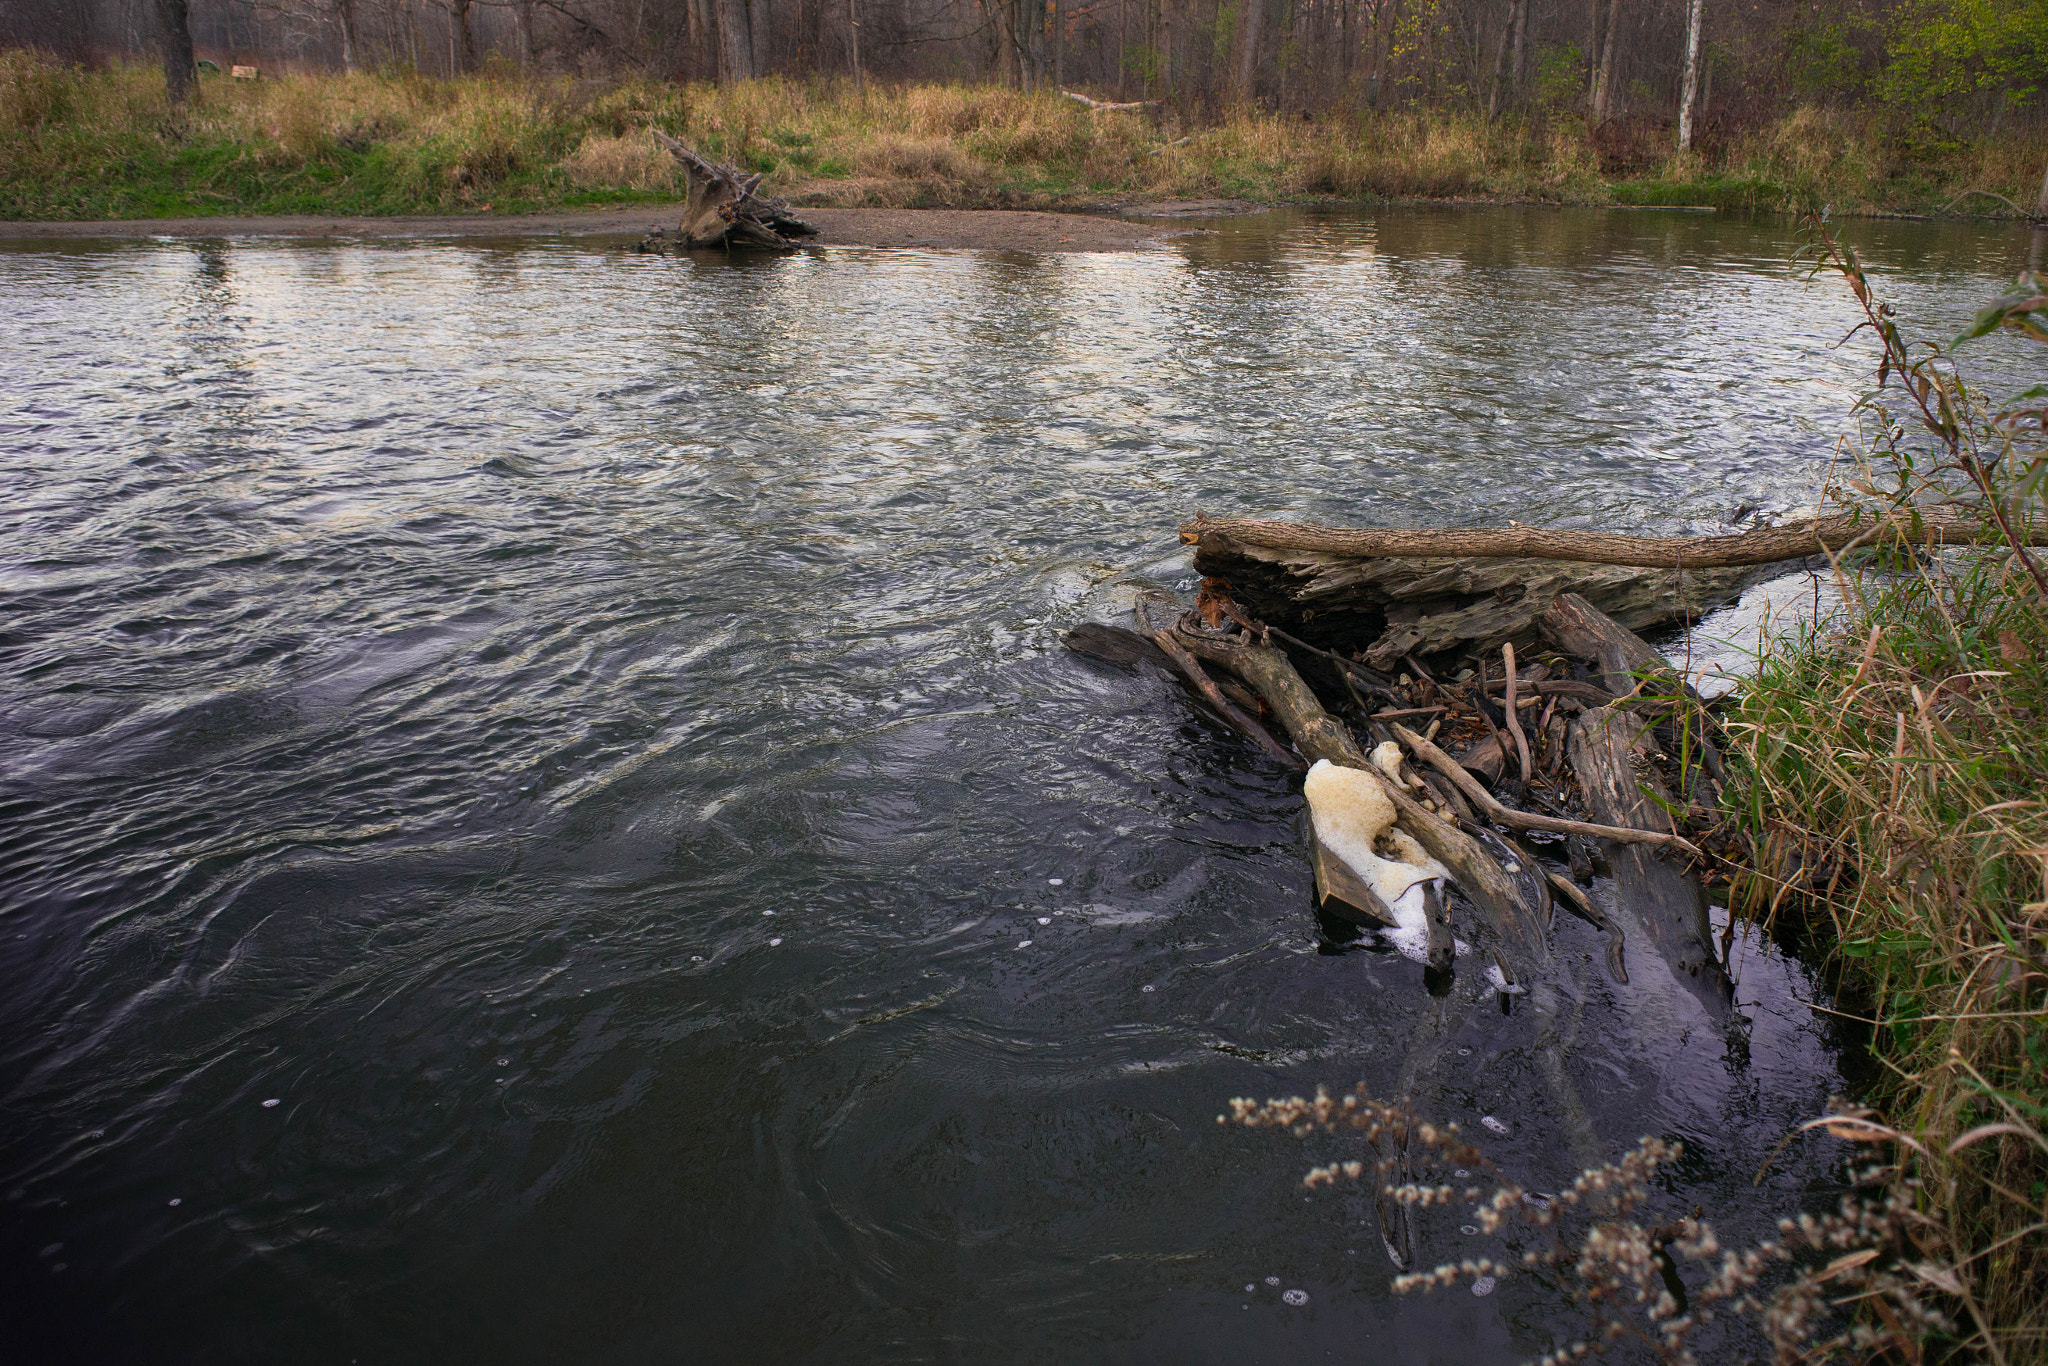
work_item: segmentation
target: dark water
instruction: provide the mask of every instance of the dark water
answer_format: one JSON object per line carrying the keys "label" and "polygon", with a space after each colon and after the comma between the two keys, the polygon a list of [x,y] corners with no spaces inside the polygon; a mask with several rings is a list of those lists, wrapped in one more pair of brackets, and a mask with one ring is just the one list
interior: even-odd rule
{"label": "dark water", "polygon": [[[1441,1059],[1413,1074],[1424,1110],[1483,1133],[1510,1172],[1541,1186],[1650,1132],[1688,1144],[1672,1203],[1704,1202],[1739,1235],[1824,1188],[1833,1155],[1795,1145],[1753,1189],[1761,1157],[1843,1082],[1809,974],[1764,943],[1738,940],[1739,1042],[1636,948],[1628,988],[1600,975],[1598,938],[1564,923],[1569,1047],[1547,1071],[1534,1010],[1432,998],[1398,955],[1318,952],[1288,777],[1196,717],[1165,682],[1107,672],[1061,652],[1058,631],[1188,577],[1172,528],[1196,508],[1393,523],[1523,520],[1677,531],[1807,499],[1857,384],[1845,291],[1789,274],[1790,227],[1684,214],[1405,211],[1241,219],[1157,253],[1058,257],[841,249],[764,262],[623,257],[579,242],[8,244],[0,270],[0,1226],[0,1354],[21,1362],[1495,1361],[1545,1351],[1571,1321],[1539,1286],[1396,1300],[1370,1212],[1353,1192],[1304,1199],[1297,1178],[1329,1149],[1215,1125],[1226,1099],[1358,1082],[1391,1093],[1418,1031],[1449,1031]],[[1895,225],[1851,230],[1910,312],[1952,323],[2019,264],[2025,242],[1991,230]],[[1425,1261],[1492,1252],[1452,1212],[1423,1225]]]}

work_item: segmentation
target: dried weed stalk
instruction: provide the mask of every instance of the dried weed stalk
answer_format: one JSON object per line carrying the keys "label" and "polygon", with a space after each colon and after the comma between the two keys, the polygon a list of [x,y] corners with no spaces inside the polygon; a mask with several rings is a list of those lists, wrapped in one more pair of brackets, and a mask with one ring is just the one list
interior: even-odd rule
{"label": "dried weed stalk", "polygon": [[1235,1100],[1217,1122],[1286,1130],[1298,1137],[1337,1132],[1364,1138],[1375,1160],[1344,1160],[1309,1170],[1304,1189],[1371,1179],[1379,1197],[1410,1207],[1465,1205],[1478,1229],[1508,1245],[1500,1255],[1452,1262],[1392,1279],[1395,1292],[1427,1291],[1488,1277],[1531,1276],[1563,1290],[1586,1314],[1587,1332],[1540,1358],[1542,1366],[1557,1366],[1612,1352],[1693,1366],[1700,1329],[1723,1318],[1747,1323],[1768,1342],[1776,1366],[1833,1360],[1926,1360],[1929,1343],[1958,1343],[1951,1305],[1977,1316],[1968,1267],[1953,1265],[1943,1225],[1918,1211],[1920,1144],[1848,1106],[1803,1126],[1876,1147],[1891,1145],[1896,1160],[1864,1162],[1834,1213],[1783,1218],[1776,1238],[1744,1249],[1726,1248],[1701,1213],[1650,1223],[1643,1211],[1670,1200],[1655,1184],[1658,1171],[1679,1159],[1683,1145],[1648,1136],[1614,1162],[1583,1171],[1569,1188],[1551,1195],[1532,1191],[1507,1176],[1454,1125],[1424,1122],[1406,1105],[1372,1100],[1361,1089],[1338,1098],[1319,1088],[1313,1099]]}

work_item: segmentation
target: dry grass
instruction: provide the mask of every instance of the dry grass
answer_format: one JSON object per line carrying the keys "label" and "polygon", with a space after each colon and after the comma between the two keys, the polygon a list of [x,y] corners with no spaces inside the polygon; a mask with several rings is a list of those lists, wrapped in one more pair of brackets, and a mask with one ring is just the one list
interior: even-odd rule
{"label": "dry grass", "polygon": [[[1874,1052],[1890,1072],[1877,1101],[1924,1155],[1921,1212],[1945,1226],[1953,1245],[1975,1253],[1960,1270],[1995,1330],[1994,1358],[2047,1361],[2048,1354],[2048,936],[2048,598],[2039,551],[2003,549],[1850,559],[1837,566],[1846,609],[1795,638],[1768,644],[1729,724],[1735,760],[1730,810],[1751,851],[1735,897],[1753,916],[1798,916],[1832,947],[1847,1010],[1871,1022]],[[1958,501],[1998,529],[2048,526],[2039,418],[2013,420],[1968,387],[1952,353],[1905,346],[1889,316],[1871,299],[1872,319],[1909,384],[1873,405],[1869,463],[1835,495],[1855,507],[1879,500]],[[1827,243],[1823,250],[1866,291],[1855,260]]]}
{"label": "dry grass", "polygon": [[171,110],[156,69],[138,65],[89,73],[19,51],[0,53],[0,216],[111,217],[203,212],[395,213],[528,208],[670,195],[673,184],[639,135],[652,126],[767,175],[769,189],[807,202],[1047,207],[1145,197],[1535,200],[1568,203],[1713,203],[1745,208],[1930,209],[1973,187],[2028,203],[2048,148],[2039,131],[2015,130],[1999,143],[1931,148],[1897,142],[1876,114],[1807,110],[1691,158],[1670,157],[1668,129],[1635,128],[1621,154],[1570,116],[1522,122],[1423,110],[1332,109],[1308,118],[1238,111],[1198,125],[1161,106],[1137,112],[1094,112],[1054,93],[959,85],[853,88],[842,81],[766,79],[731,87],[679,86],[643,78],[524,80],[496,73],[449,81],[406,73],[284,77],[245,83],[207,76],[196,109]]}
{"label": "dry grass", "polygon": [[672,194],[678,191],[681,178],[679,164],[644,130],[628,135],[589,134],[563,167],[572,183],[584,188],[619,188]]}

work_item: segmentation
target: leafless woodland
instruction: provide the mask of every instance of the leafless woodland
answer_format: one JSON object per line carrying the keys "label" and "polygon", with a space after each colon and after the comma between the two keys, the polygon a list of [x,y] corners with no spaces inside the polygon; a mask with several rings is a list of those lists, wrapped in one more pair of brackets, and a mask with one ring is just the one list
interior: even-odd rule
{"label": "leafless woodland", "polygon": [[1247,105],[1310,117],[1334,107],[1424,106],[1491,115],[1517,109],[1670,119],[1689,109],[1707,126],[1726,116],[1769,115],[1790,100],[1853,98],[1884,59],[1884,7],[1873,0],[1761,0],[1745,5],[1695,0],[670,0],[0,0],[0,42],[29,43],[89,61],[150,54],[185,10],[197,59],[281,71],[411,68],[433,76],[498,69],[596,76],[627,67],[674,79],[731,81],[760,76],[999,82],[1018,88],[1062,87],[1106,99],[1163,101],[1191,113]]}

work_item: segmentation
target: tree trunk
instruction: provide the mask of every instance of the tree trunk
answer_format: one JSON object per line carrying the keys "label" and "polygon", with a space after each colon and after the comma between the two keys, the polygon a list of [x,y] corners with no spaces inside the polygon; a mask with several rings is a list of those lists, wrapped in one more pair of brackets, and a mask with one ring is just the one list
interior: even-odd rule
{"label": "tree trunk", "polygon": [[1562,593],[1577,593],[1633,630],[1692,619],[1738,596],[1743,588],[1772,572],[1752,567],[1678,571],[1583,565],[1555,559],[1358,557],[1257,547],[1209,531],[1198,539],[1194,562],[1198,572],[1227,581],[1234,597],[1260,619],[1295,634],[1309,634],[1339,650],[1363,650],[1366,663],[1379,670],[1399,670],[1407,657],[1459,659],[1497,651],[1505,643],[1524,648],[1539,641],[1543,615]]}
{"label": "tree trunk", "polygon": [[1489,119],[1498,113],[1503,103],[1504,87],[1507,79],[1508,61],[1511,44],[1515,44],[1516,32],[1522,7],[1522,0],[1508,0],[1508,9],[1496,48],[1492,84],[1489,95],[1487,112]]}
{"label": "tree trunk", "polygon": [[748,21],[749,17],[746,0],[717,0],[716,11],[718,54],[718,77],[721,83],[728,84],[749,79],[755,74],[752,65],[753,48]]}
{"label": "tree trunk", "polygon": [[1602,673],[1601,684],[1609,693],[1622,698],[1634,690],[1637,679],[1655,677],[1672,688],[1678,683],[1668,661],[1633,632],[1577,594],[1564,593],[1546,611],[1540,623],[1545,637],[1561,652],[1596,664]]}
{"label": "tree trunk", "polygon": [[521,67],[522,73],[529,73],[537,63],[538,57],[536,46],[534,19],[534,0],[519,0],[517,7],[518,33],[520,44]]}
{"label": "tree trunk", "polygon": [[193,101],[197,92],[197,73],[190,27],[188,0],[155,0],[168,99],[173,106],[183,106]]}
{"label": "tree trunk", "polygon": [[1118,0],[1118,38],[1116,58],[1116,94],[1119,101],[1126,99],[1126,73],[1128,50],[1128,0]]}
{"label": "tree trunk", "polygon": [[864,91],[864,79],[860,51],[860,24],[857,7],[857,0],[847,0],[850,51],[853,77],[857,94]]}
{"label": "tree trunk", "polygon": [[1528,33],[1532,5],[1526,0],[1517,9],[1512,52],[1510,62],[1510,92],[1516,103],[1520,102],[1522,92],[1526,87],[1527,54],[1529,49]]}
{"label": "tree trunk", "polygon": [[[679,227],[680,245],[687,249],[730,244],[732,239],[777,248],[793,247],[797,238],[815,235],[815,230],[792,214],[786,202],[757,195],[763,175],[744,175],[732,166],[709,162],[682,143],[652,129],[652,136],[683,166],[687,181],[686,203]],[[668,244],[659,237],[652,237],[641,244],[643,250]]]}
{"label": "tree trunk", "polygon": [[768,74],[771,68],[770,57],[770,40],[772,33],[772,25],[769,14],[769,0],[746,0],[747,18],[750,52],[750,72],[757,77]]}
{"label": "tree trunk", "polygon": [[452,7],[459,35],[460,69],[464,73],[476,71],[478,65],[473,16],[474,0],[454,0]]}
{"label": "tree trunk", "polygon": [[1054,29],[1054,85],[1056,89],[1064,88],[1066,81],[1065,55],[1066,47],[1066,19],[1065,0],[1053,0],[1052,6]]}
{"label": "tree trunk", "polygon": [[[2034,210],[2034,218],[2039,219],[2048,219],[2048,173],[2044,173],[2044,177]],[[2036,249],[2036,268],[2038,268],[2038,245]],[[2036,233],[2037,245],[2039,240],[2039,229]]]}
{"label": "tree trunk", "polygon": [[1587,38],[1584,54],[1587,65],[1587,95],[1589,111],[1597,106],[1599,91],[1599,79],[1600,21],[1601,7],[1600,0],[1590,0],[1587,15],[1588,19]]}
{"label": "tree trunk", "polygon": [[1234,69],[1232,79],[1232,94],[1239,103],[1250,105],[1255,95],[1262,34],[1265,0],[1238,0],[1239,7],[1233,45]]}
{"label": "tree trunk", "polygon": [[337,0],[336,13],[342,44],[342,61],[345,72],[352,74],[357,70],[359,50],[354,0]]}
{"label": "tree trunk", "polygon": [[[1649,942],[1667,964],[1675,980],[1698,999],[1716,1024],[1727,1022],[1732,1007],[1731,986],[1713,947],[1706,897],[1700,883],[1671,856],[1646,845],[1603,841],[1603,851],[1614,876],[1614,909],[1629,942]],[[1673,825],[1663,806],[1672,796],[1640,757],[1652,744],[1649,722],[1617,705],[1585,712],[1571,728],[1570,756],[1591,821],[1607,825],[1669,831]]]}
{"label": "tree trunk", "polygon": [[1613,89],[1615,73],[1620,0],[1608,0],[1601,55],[1595,83],[1594,114],[1596,120],[1604,121],[1613,115]]}
{"label": "tree trunk", "polygon": [[1703,0],[1690,0],[1678,126],[1678,150],[1683,152],[1691,150],[1693,129],[1693,111],[1698,91],[1699,55],[1703,14]]}

